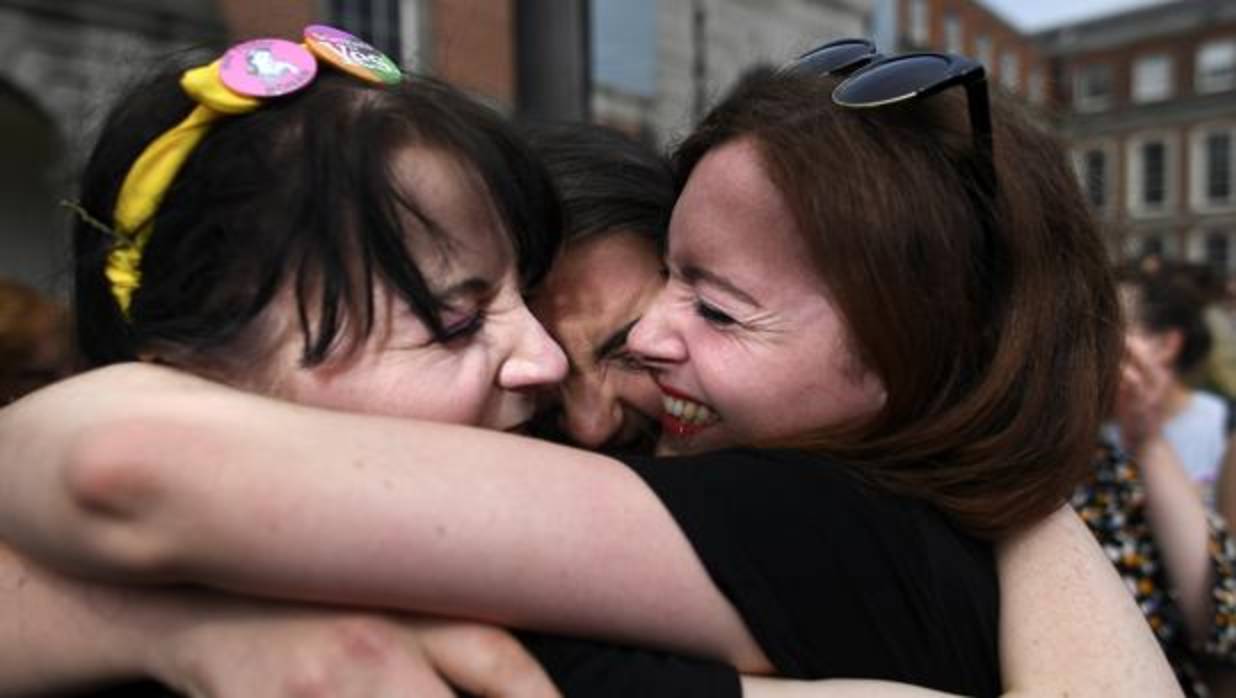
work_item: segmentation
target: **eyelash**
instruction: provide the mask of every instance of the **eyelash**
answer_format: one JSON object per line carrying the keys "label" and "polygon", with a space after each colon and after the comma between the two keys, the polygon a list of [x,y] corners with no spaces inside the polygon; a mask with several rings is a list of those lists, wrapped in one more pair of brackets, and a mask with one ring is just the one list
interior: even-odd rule
{"label": "eyelash", "polygon": [[722,311],[703,302],[698,299],[695,303],[695,310],[696,314],[712,325],[719,327],[730,327],[738,324],[737,320]]}
{"label": "eyelash", "polygon": [[447,344],[469,338],[478,333],[484,327],[486,316],[483,310],[478,310],[465,318],[449,326],[443,328],[437,341],[443,344]]}

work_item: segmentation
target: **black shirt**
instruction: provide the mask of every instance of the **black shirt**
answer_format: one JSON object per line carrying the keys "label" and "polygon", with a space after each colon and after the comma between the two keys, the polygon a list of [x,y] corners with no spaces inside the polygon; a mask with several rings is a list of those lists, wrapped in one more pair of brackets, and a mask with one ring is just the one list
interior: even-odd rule
{"label": "black shirt", "polygon": [[820,457],[792,451],[733,450],[671,459],[631,458],[624,459],[653,489],[682,528],[716,584],[738,610],[758,643],[782,676],[794,678],[869,678],[903,682],[968,695],[1000,694],[998,654],[998,588],[991,546],[961,534],[939,513],[926,504],[888,494],[859,480],[850,468]]}

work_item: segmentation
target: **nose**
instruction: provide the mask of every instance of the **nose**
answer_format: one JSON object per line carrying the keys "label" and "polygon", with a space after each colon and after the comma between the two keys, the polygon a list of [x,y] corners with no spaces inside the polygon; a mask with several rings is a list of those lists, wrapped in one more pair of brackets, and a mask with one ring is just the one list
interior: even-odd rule
{"label": "nose", "polygon": [[674,311],[669,296],[669,285],[661,290],[629,333],[627,343],[628,349],[653,369],[661,365],[683,362],[687,357],[686,347],[675,325]]}
{"label": "nose", "polygon": [[517,309],[512,330],[514,336],[511,350],[498,371],[498,383],[501,388],[512,390],[526,389],[556,384],[562,381],[567,372],[567,362],[564,352],[524,305]]}
{"label": "nose", "polygon": [[597,449],[611,441],[622,428],[624,413],[622,408],[612,391],[607,388],[603,380],[582,376],[567,381],[562,390],[562,428],[576,444],[587,448]]}

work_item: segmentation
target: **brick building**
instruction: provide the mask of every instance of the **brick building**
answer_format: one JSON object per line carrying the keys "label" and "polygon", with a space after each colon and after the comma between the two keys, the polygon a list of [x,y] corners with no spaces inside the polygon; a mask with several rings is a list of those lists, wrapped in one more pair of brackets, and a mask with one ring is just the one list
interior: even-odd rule
{"label": "brick building", "polygon": [[1152,252],[1209,264],[1229,272],[1236,271],[1236,184],[1232,170],[1236,159],[1236,4],[1211,0],[1180,0],[1066,25],[1034,34],[1024,34],[973,0],[896,0],[892,5],[894,34],[901,49],[925,48],[958,52],[984,60],[994,80],[1042,108],[1041,115],[1066,138],[1083,188],[1103,224],[1113,259],[1122,260]]}
{"label": "brick building", "polygon": [[970,56],[980,61],[987,70],[990,83],[1019,95],[1032,104],[1043,105],[1048,99],[1047,83],[1049,67],[1037,42],[980,3],[972,0],[899,0],[882,11],[895,13],[892,25],[892,48],[897,51],[936,50]]}
{"label": "brick building", "polygon": [[1090,201],[1108,227],[1114,257],[1122,259],[1150,252],[1207,263],[1230,272],[1236,269],[1236,180],[1232,179],[1236,155],[1236,4],[1206,0],[1179,1],[1054,29],[1034,37],[1052,62],[1057,88],[1055,97],[1061,109],[1060,129],[1072,146],[1075,163]]}
{"label": "brick building", "polygon": [[259,36],[296,36],[305,24],[327,20],[362,35],[390,52],[483,96],[499,106],[509,107],[514,99],[513,41],[511,32],[513,0],[106,0],[0,0],[0,44],[6,47],[7,60],[0,66],[0,263],[0,277],[14,278],[48,290],[63,288],[67,281],[66,215],[55,203],[69,193],[70,182],[92,140],[95,124],[121,85],[156,68],[167,56],[183,51],[199,51],[205,59],[237,40]]}

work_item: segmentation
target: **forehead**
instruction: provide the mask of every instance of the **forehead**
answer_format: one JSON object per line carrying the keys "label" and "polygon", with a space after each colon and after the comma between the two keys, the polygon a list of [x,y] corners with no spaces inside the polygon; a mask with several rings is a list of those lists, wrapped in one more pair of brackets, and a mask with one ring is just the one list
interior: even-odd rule
{"label": "forehead", "polygon": [[533,309],[550,332],[573,354],[592,349],[611,334],[639,316],[661,285],[660,260],[655,243],[646,237],[630,231],[618,230],[599,234],[570,243],[555,262],[533,302]]}
{"label": "forehead", "polygon": [[688,264],[722,274],[748,292],[758,296],[771,297],[798,288],[816,293],[825,292],[824,282],[813,262],[814,254],[796,223],[789,205],[768,174],[757,146],[751,139],[739,139],[716,148],[701,159],[692,172],[674,209],[670,227],[669,254],[671,262],[680,265]]}
{"label": "forehead", "polygon": [[432,279],[457,266],[482,267],[490,275],[498,275],[508,267],[513,267],[513,246],[494,203],[480,177],[458,158],[443,150],[424,146],[413,146],[404,149],[393,161],[392,168],[400,191],[414,210],[402,210],[401,215],[404,228],[409,234],[406,243],[425,274]]}

